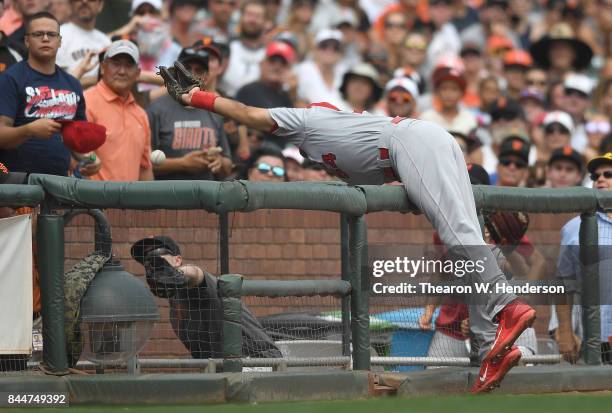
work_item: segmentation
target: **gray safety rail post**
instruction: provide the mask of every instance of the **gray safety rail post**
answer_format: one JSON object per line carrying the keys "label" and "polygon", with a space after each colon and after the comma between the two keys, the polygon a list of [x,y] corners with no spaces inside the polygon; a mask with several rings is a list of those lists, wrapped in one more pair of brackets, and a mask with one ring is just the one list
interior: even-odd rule
{"label": "gray safety rail post", "polygon": [[[349,234],[348,217],[344,214],[340,214],[340,230],[341,252],[341,280],[350,282],[350,261],[349,238]],[[342,345],[342,354],[345,356],[350,356],[351,327],[350,322],[350,296],[343,296],[341,300]]]}
{"label": "gray safety rail post", "polygon": [[601,350],[600,309],[599,274],[598,231],[597,214],[594,212],[585,212],[581,214],[581,223],[579,232],[580,252],[580,257],[582,272],[582,308],[584,332],[584,339],[583,354],[585,362],[590,365],[597,365],[601,364]]}
{"label": "gray safety rail post", "polygon": [[220,274],[229,274],[229,221],[227,212],[221,212],[218,217],[219,221],[219,242]]}
{"label": "gray safety rail post", "polygon": [[353,368],[356,370],[370,370],[370,342],[369,319],[369,278],[367,272],[367,228],[364,215],[359,216],[351,216],[348,218],[350,247],[350,268],[351,296],[351,320],[353,355]]}
{"label": "gray safety rail post", "polygon": [[222,301],[223,313],[222,340],[223,362],[223,372],[242,372],[242,326],[241,322],[242,314],[241,296],[242,284],[243,280],[242,276],[233,274],[224,274],[219,277],[218,284],[218,292]]}
{"label": "gray safety rail post", "polygon": [[43,325],[43,361],[47,369],[54,374],[59,375],[68,374],[68,363],[66,349],[67,340],[65,332],[65,323],[64,267],[65,252],[64,247],[64,222],[63,217],[53,212],[50,205],[45,201],[38,216],[37,230],[38,264],[40,279],[41,301]]}

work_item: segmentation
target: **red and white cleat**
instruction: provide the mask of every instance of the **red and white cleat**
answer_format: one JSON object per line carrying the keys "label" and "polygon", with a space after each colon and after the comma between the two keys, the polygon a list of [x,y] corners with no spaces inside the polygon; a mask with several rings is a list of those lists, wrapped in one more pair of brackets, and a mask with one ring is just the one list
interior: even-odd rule
{"label": "red and white cleat", "polygon": [[489,392],[498,386],[508,371],[512,368],[517,365],[521,357],[521,351],[514,345],[501,359],[500,361],[483,361],[478,377],[470,390],[471,394],[476,394]]}
{"label": "red and white cleat", "polygon": [[499,324],[497,329],[496,336],[490,351],[485,357],[484,361],[496,361],[501,359],[512,347],[516,340],[526,328],[531,327],[536,317],[535,309],[517,299],[507,305],[499,312],[497,316]]}

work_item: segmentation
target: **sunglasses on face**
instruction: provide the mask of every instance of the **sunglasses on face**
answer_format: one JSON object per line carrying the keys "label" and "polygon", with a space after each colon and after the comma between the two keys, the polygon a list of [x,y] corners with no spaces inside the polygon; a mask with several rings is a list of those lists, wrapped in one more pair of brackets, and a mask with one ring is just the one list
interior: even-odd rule
{"label": "sunglasses on face", "polygon": [[585,131],[588,133],[599,133],[606,134],[610,132],[610,123],[606,121],[591,121],[586,123],[585,127]]}
{"label": "sunglasses on face", "polygon": [[526,162],[522,160],[502,159],[501,161],[500,159],[500,164],[506,167],[513,165],[518,169],[522,169],[527,167],[527,163]]}
{"label": "sunglasses on face", "polygon": [[608,170],[601,173],[591,173],[590,175],[590,179],[594,182],[596,182],[602,175],[607,179],[612,179],[612,170]]}
{"label": "sunglasses on face", "polygon": [[331,49],[337,52],[339,52],[341,47],[340,48],[340,44],[337,41],[333,40],[327,40],[320,43],[319,42],[318,48],[322,50]]}
{"label": "sunglasses on face", "polygon": [[60,37],[60,33],[59,32],[49,31],[34,31],[36,32],[31,32],[26,34],[26,35],[36,39],[41,39],[45,37],[45,36],[50,40],[55,40],[59,38]]}
{"label": "sunglasses on face", "polygon": [[545,133],[548,134],[558,133],[563,134],[569,134],[569,132],[567,129],[560,125],[554,125],[554,124],[545,127]]}
{"label": "sunglasses on face", "polygon": [[262,173],[267,174],[271,172],[274,176],[279,177],[283,177],[285,174],[285,169],[282,167],[276,166],[272,167],[271,165],[267,163],[262,162],[256,165],[257,170]]}

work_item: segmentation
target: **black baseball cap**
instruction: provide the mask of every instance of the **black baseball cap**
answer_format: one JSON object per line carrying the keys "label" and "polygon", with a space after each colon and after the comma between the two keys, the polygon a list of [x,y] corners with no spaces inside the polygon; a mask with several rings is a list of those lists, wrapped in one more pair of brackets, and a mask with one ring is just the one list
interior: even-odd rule
{"label": "black baseball cap", "polygon": [[151,237],[143,238],[132,245],[130,253],[134,259],[144,265],[144,260],[147,254],[154,250],[162,248],[166,250],[171,255],[176,256],[181,254],[179,245],[171,238],[167,236],[153,236]]}
{"label": "black baseball cap", "polygon": [[216,56],[219,61],[222,61],[223,55],[220,49],[220,45],[216,43],[212,37],[206,36],[195,41],[192,46],[195,49],[202,49],[208,51],[212,55]]}
{"label": "black baseball cap", "polygon": [[208,50],[191,47],[182,49],[178,57],[178,61],[184,64],[188,62],[196,62],[204,66],[208,71],[208,65],[210,54]]}
{"label": "black baseball cap", "polygon": [[504,138],[500,146],[499,160],[508,156],[515,156],[523,160],[527,163],[529,159],[530,145],[529,143],[519,136],[513,135]]}
{"label": "black baseball cap", "polygon": [[0,163],[0,184],[25,184],[27,179],[27,173],[21,172],[10,172],[6,166],[2,163]]}
{"label": "black baseball cap", "polygon": [[491,117],[493,121],[506,120],[525,119],[525,115],[520,103],[514,100],[502,97],[495,102],[492,106],[490,112]]}
{"label": "black baseball cap", "polygon": [[583,156],[569,145],[564,147],[555,149],[551,154],[548,163],[549,167],[555,161],[561,159],[565,159],[574,162],[578,167],[580,171],[583,171],[585,167],[585,161]]}
{"label": "black baseball cap", "polygon": [[490,177],[486,170],[479,164],[475,164],[469,163],[467,167],[470,179],[470,183],[473,185],[490,185]]}

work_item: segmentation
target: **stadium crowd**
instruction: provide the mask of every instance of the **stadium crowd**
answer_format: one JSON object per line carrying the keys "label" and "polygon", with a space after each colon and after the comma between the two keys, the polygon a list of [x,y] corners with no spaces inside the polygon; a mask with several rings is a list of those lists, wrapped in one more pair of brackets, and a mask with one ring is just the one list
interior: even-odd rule
{"label": "stadium crowd", "polygon": [[[168,98],[155,69],[179,59],[206,82],[209,89],[256,107],[301,107],[325,101],[342,110],[420,118],[441,124],[459,141],[467,162],[483,165],[495,185],[539,187],[592,186],[585,163],[611,150],[612,82],[611,36],[612,28],[612,2],[605,0],[404,0],[242,0],[132,0],[126,22],[108,33],[96,29],[100,12],[121,0],[105,4],[102,0],[4,0],[0,6],[0,88],[0,161],[13,171],[74,175],[99,180],[176,179],[333,180],[321,164],[305,159],[299,151],[271,135],[260,134],[217,115],[185,108]],[[87,119],[107,127],[107,142],[92,157],[68,152],[61,144],[59,119]],[[158,148],[166,154],[166,162],[151,164],[150,153]],[[28,27],[29,18],[47,12],[51,20],[37,19]]]}

